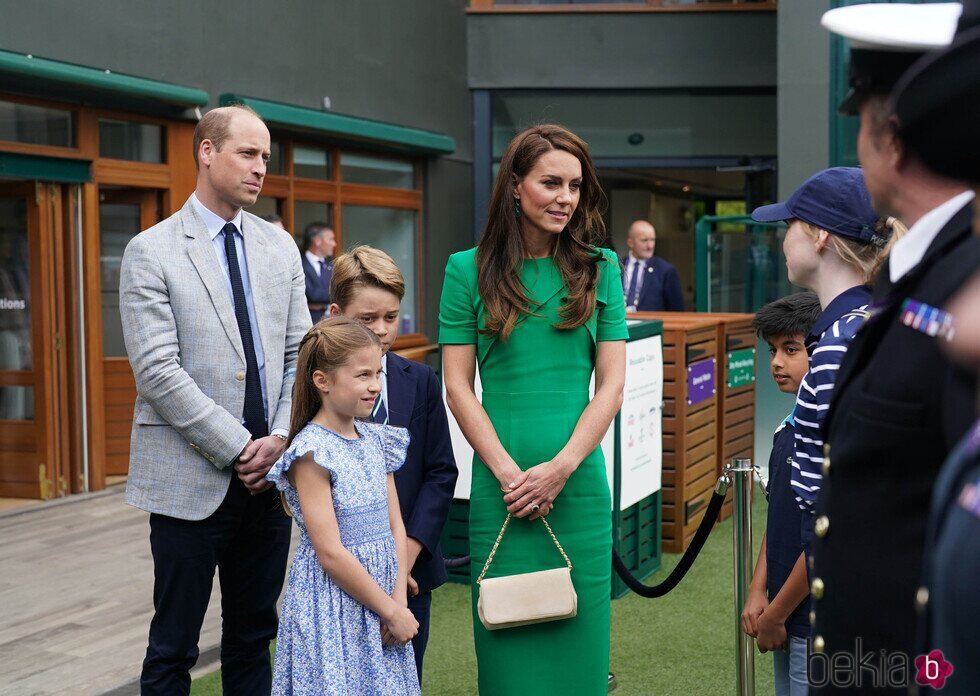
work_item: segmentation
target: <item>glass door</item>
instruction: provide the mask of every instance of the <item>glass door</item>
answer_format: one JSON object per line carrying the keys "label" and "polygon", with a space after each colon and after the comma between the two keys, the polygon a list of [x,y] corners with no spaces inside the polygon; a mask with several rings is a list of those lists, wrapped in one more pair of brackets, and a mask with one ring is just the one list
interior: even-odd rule
{"label": "glass door", "polygon": [[128,473],[129,451],[136,387],[123,339],[122,327],[119,309],[119,276],[123,253],[128,242],[139,232],[152,226],[161,219],[162,195],[158,190],[102,186],[99,190],[99,218],[102,351],[103,366],[105,442],[105,471],[107,484],[120,483]]}
{"label": "glass door", "polygon": [[57,300],[65,295],[60,290],[59,271],[64,268],[62,200],[59,187],[38,182],[0,183],[0,496],[35,498],[48,498],[69,493],[70,467],[65,422],[67,399],[65,312]]}

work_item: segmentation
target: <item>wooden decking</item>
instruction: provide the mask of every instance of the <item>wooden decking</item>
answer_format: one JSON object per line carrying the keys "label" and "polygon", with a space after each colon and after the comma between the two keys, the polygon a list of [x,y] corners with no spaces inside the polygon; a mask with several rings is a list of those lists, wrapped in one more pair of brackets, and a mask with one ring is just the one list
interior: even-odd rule
{"label": "wooden decking", "polygon": [[[69,498],[0,515],[0,692],[6,696],[61,694],[135,694],[152,610],[152,560],[150,555],[148,514],[125,505],[121,486],[102,493]],[[201,636],[199,669],[210,669],[220,638],[220,597],[217,579]]]}

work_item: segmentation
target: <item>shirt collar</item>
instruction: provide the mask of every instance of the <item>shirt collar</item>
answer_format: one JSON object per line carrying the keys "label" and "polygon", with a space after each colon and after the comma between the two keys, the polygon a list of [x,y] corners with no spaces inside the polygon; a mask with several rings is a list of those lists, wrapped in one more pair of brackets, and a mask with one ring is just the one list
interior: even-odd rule
{"label": "shirt collar", "polygon": [[304,252],[307,259],[311,265],[318,269],[320,268],[319,264],[326,260],[307,250]]}
{"label": "shirt collar", "polygon": [[805,343],[807,347],[818,341],[825,331],[836,321],[845,314],[857,308],[871,303],[872,297],[870,289],[864,285],[858,285],[846,290],[832,300],[819,316],[807,337]]}
{"label": "shirt collar", "polygon": [[635,263],[641,263],[645,264],[652,259],[641,260],[636,258],[630,251],[628,254],[628,259],[627,264],[629,265]]}
{"label": "shirt collar", "polygon": [[384,353],[381,357],[381,369],[383,374],[387,375],[387,353]]}
{"label": "shirt collar", "polygon": [[889,278],[893,284],[903,277],[922,260],[933,241],[947,223],[974,198],[974,191],[968,190],[955,196],[928,212],[910,227],[906,235],[896,241],[889,255]]}
{"label": "shirt collar", "polygon": [[788,414],[777,428],[775,432],[777,433],[784,429],[784,428],[788,426],[795,427],[795,410]]}
{"label": "shirt collar", "polygon": [[228,222],[235,224],[237,230],[242,234],[242,219],[243,215],[242,210],[239,210],[235,217],[229,222],[209,209],[199,200],[195,193],[192,193],[191,198],[192,204],[204,223],[209,235],[212,240],[219,234]]}

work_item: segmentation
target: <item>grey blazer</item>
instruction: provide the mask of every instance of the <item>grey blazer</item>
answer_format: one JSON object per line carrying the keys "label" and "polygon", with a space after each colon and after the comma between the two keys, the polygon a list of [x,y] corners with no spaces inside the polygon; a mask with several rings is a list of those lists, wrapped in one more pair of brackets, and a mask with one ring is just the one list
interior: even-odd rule
{"label": "grey blazer", "polygon": [[[251,437],[241,422],[245,391],[245,356],[222,265],[205,226],[188,200],[180,211],[129,241],[121,264],[120,307],[125,343],[137,386],[126,502],[146,511],[189,520],[200,520],[212,514],[223,500],[234,472],[232,465]],[[305,283],[298,247],[288,233],[246,212],[241,221],[256,316],[264,353],[270,429],[288,430],[292,393],[299,342],[312,324],[305,297]]]}

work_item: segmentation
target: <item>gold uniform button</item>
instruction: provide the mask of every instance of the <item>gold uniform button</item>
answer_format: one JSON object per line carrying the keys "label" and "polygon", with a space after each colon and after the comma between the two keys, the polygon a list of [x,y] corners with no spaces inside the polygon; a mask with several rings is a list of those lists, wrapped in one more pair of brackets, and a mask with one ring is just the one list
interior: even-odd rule
{"label": "gold uniform button", "polygon": [[810,611],[809,614],[809,621],[812,627],[816,622],[816,615],[815,611]]}
{"label": "gold uniform button", "polygon": [[820,600],[824,596],[825,588],[824,581],[818,577],[813,580],[811,584],[811,594],[815,600]]}
{"label": "gold uniform button", "polygon": [[243,371],[237,371],[235,374],[235,379],[238,381],[244,381],[247,374]]}
{"label": "gold uniform button", "polygon": [[823,453],[825,457],[829,456],[830,448],[830,447],[829,443],[824,443],[823,448]]}
{"label": "gold uniform button", "polygon": [[820,516],[815,521],[815,533],[817,537],[824,538],[827,534],[829,530],[829,518],[826,516]]}
{"label": "gold uniform button", "polygon": [[825,650],[825,641],[823,637],[819,635],[816,635],[813,640],[812,645],[812,651],[815,653],[823,653]]}
{"label": "gold uniform button", "polygon": [[831,461],[829,457],[825,457],[823,461],[822,470],[823,475],[825,478],[829,476],[831,465]]}
{"label": "gold uniform button", "polygon": [[921,585],[916,592],[916,607],[920,610],[924,610],[928,604],[929,600],[929,591],[927,587]]}

